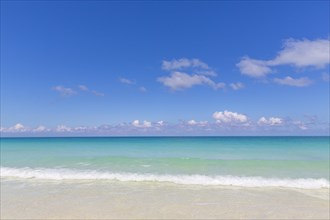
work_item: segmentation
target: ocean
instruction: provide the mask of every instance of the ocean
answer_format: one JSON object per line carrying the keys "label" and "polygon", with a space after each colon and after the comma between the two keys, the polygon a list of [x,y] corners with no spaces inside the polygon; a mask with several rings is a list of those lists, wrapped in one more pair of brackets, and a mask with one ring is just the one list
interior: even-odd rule
{"label": "ocean", "polygon": [[184,185],[204,185],[250,187],[277,187],[311,189],[329,188],[329,137],[105,137],[61,138],[1,138],[1,179],[39,181],[87,181],[120,182],[159,183],[163,182]]}

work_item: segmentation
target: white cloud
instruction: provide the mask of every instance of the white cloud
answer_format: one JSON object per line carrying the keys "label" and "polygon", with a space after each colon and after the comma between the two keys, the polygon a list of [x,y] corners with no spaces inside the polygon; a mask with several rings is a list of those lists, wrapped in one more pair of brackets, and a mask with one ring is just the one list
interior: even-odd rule
{"label": "white cloud", "polygon": [[200,126],[206,126],[208,123],[208,121],[196,121],[192,119],[192,120],[187,121],[187,124],[193,126],[197,125]]}
{"label": "white cloud", "polygon": [[161,120],[162,121],[158,121],[156,124],[160,126],[164,126],[165,124],[165,122]]}
{"label": "white cloud", "polygon": [[140,126],[140,124],[139,120],[134,120],[132,123],[133,126],[138,127]]}
{"label": "white cloud", "polygon": [[[197,85],[206,85],[211,87],[215,90],[225,88],[225,83],[216,83],[209,77],[213,77],[217,76],[216,72],[210,68],[207,64],[198,59],[192,59],[182,58],[180,59],[176,59],[169,61],[163,61],[162,65],[162,69],[171,72],[169,76],[158,77],[157,81],[162,83],[166,86],[173,90],[180,90],[190,88]],[[180,71],[182,69],[186,69],[184,72]]]}
{"label": "white cloud", "polygon": [[[52,89],[60,93],[62,96],[67,97],[72,96],[78,94],[76,91],[71,88],[67,88],[62,86],[56,86],[52,88]],[[94,90],[90,90],[87,86],[83,85],[78,85],[78,89],[81,91],[90,93],[97,96],[104,96],[104,93],[99,92]]]}
{"label": "white cloud", "polygon": [[305,87],[310,85],[314,82],[313,81],[306,77],[299,78],[295,79],[291,77],[288,76],[282,79],[278,78],[276,78],[274,80],[274,82],[278,83],[278,84],[291,86],[300,87]]}
{"label": "white cloud", "polygon": [[147,121],[143,121],[143,127],[151,127],[151,125],[152,127],[151,122]]}
{"label": "white cloud", "polygon": [[199,85],[207,85],[213,88],[214,89],[224,88],[226,84],[222,83],[215,83],[214,81],[207,77],[203,75],[190,75],[186,73],[180,72],[172,72],[170,76],[163,77],[159,77],[157,80],[173,90],[177,90],[191,88],[192,86]]}
{"label": "white cloud", "polygon": [[18,123],[13,126],[8,128],[2,127],[1,128],[1,132],[18,133],[36,132],[39,133],[43,132],[47,132],[51,130],[52,129],[49,129],[44,126],[39,126],[35,128],[33,128],[27,127],[21,124],[22,123]]}
{"label": "white cloud", "polygon": [[260,125],[271,125],[269,126],[279,125],[283,124],[283,119],[281,118],[275,117],[271,117],[267,119],[268,118],[262,117],[258,120],[257,124],[258,123]]}
{"label": "white cloud", "polygon": [[302,130],[306,130],[309,128],[305,125],[306,124],[301,121],[293,121],[293,124],[297,126],[297,127]]}
{"label": "white cloud", "polygon": [[141,124],[139,120],[135,120],[131,123],[134,127],[147,128],[152,127],[152,123],[148,121],[144,120]]}
{"label": "white cloud", "polygon": [[195,70],[194,73],[200,75],[210,76],[213,77],[217,76],[217,73],[215,71],[211,70]]}
{"label": "white cloud", "polygon": [[132,80],[124,78],[120,78],[119,81],[124,84],[132,85],[136,84],[136,82]]}
{"label": "white cloud", "polygon": [[44,126],[41,125],[39,126],[38,127],[33,129],[32,131],[35,132],[43,132],[50,131],[50,129],[49,129]]}
{"label": "white cloud", "polygon": [[241,61],[237,64],[236,65],[240,70],[241,73],[245,75],[247,75],[251,77],[262,77],[272,72],[271,68],[267,66],[266,62],[261,60],[252,59],[248,57],[243,57]]}
{"label": "white cloud", "polygon": [[186,123],[190,125],[194,125],[199,124],[194,120],[190,120]]}
{"label": "white cloud", "polygon": [[89,90],[87,86],[83,85],[79,85],[78,88],[83,91],[88,91]]}
{"label": "white cloud", "polygon": [[92,91],[91,92],[91,93],[97,96],[103,97],[104,95],[105,97],[105,94],[94,90]]}
{"label": "white cloud", "polygon": [[330,39],[318,39],[313,41],[307,39],[299,40],[293,39],[289,39],[285,41],[283,48],[273,60],[268,61],[268,64],[272,66],[290,64],[299,67],[305,67],[310,66],[320,68],[324,67],[330,63],[330,53],[329,55],[330,47]]}
{"label": "white cloud", "polygon": [[236,83],[231,83],[230,86],[233,90],[239,90],[243,88],[244,88],[244,84],[240,82]]}
{"label": "white cloud", "polygon": [[329,82],[330,77],[329,73],[323,73],[322,76],[322,80],[326,82]]}
{"label": "white cloud", "polygon": [[13,133],[18,132],[25,132],[29,130],[30,129],[26,127],[20,123],[18,123],[13,126],[8,128],[2,127],[1,128],[1,132],[8,132],[10,133],[15,132]]}
{"label": "white cloud", "polygon": [[248,121],[248,117],[246,115],[237,113],[235,112],[231,112],[226,110],[223,112],[214,112],[213,114],[213,118],[217,120],[217,123],[236,123],[234,122],[244,123]]}
{"label": "white cloud", "polygon": [[55,130],[57,132],[71,132],[72,130],[73,129],[64,125],[58,125]]}
{"label": "white cloud", "polygon": [[299,68],[308,67],[323,68],[330,63],[330,39],[323,39],[311,40],[305,39],[301,40],[293,39],[289,39],[284,42],[283,49],[279,51],[277,56],[273,59],[269,60],[262,60],[252,59],[248,57],[243,57],[241,61],[237,65],[241,73],[253,77],[262,77],[272,72],[271,67],[283,65],[292,65]]}
{"label": "white cloud", "polygon": [[18,131],[19,130],[23,130],[26,128],[21,124],[19,123],[15,125],[12,127],[12,129]]}
{"label": "white cloud", "polygon": [[140,88],[139,86],[139,91],[143,92],[147,92],[147,89],[145,87],[141,86]]}
{"label": "white cloud", "polygon": [[84,135],[88,136],[135,135],[196,135],[217,135],[221,134],[226,135],[238,134],[257,135],[267,134],[271,135],[282,134],[305,134],[307,130],[312,134],[316,132],[323,132],[322,134],[326,134],[324,132],[328,132],[329,124],[328,122],[324,123],[323,121],[316,123],[315,119],[311,120],[295,120],[288,118],[285,119],[277,117],[262,117],[258,120],[254,121],[248,119],[246,115],[227,111],[222,112],[216,112],[212,115],[216,120],[212,122],[192,120],[184,121],[180,121],[180,123],[166,123],[163,121],[155,121],[157,122],[135,120],[130,123],[122,123],[115,125],[111,125],[107,124],[99,126],[75,126],[71,127],[64,125],[60,125],[56,127],[50,128],[43,126],[39,126],[34,128],[25,126],[19,123],[9,128],[3,127],[0,128],[1,134],[4,136],[59,136],[80,136]]}
{"label": "white cloud", "polygon": [[8,129],[10,130],[8,131],[17,132],[22,132],[27,130],[29,128],[27,128],[23,125],[20,123],[18,123],[16,124]]}
{"label": "white cloud", "polygon": [[71,131],[75,131],[82,132],[89,131],[93,130],[93,128],[85,126],[79,126],[71,128]]}
{"label": "white cloud", "polygon": [[298,126],[301,130],[307,130],[308,128],[306,125],[302,124]]}
{"label": "white cloud", "polygon": [[52,88],[54,90],[60,93],[60,95],[67,97],[71,96],[76,94],[76,91],[72,90],[74,89],[64,87],[62,86],[56,86]]}
{"label": "white cloud", "polygon": [[198,122],[200,124],[198,125],[205,126],[208,124],[208,121],[202,121]]}
{"label": "white cloud", "polygon": [[206,69],[210,69],[208,65],[198,59],[192,59],[183,58],[179,59],[174,59],[170,61],[168,61],[164,60],[162,63],[162,69],[165,70],[178,70],[186,68],[197,68]]}

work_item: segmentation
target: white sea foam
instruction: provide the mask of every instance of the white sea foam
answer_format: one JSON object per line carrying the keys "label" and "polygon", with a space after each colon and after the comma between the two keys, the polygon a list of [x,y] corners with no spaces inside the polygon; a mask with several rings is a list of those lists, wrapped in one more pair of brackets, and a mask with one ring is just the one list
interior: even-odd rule
{"label": "white sea foam", "polygon": [[317,179],[308,178],[292,179],[287,178],[283,179],[275,178],[253,177],[225,176],[188,175],[165,175],[145,173],[146,174],[132,173],[116,173],[104,172],[89,170],[58,169],[36,168],[20,168],[0,167],[1,178],[17,178],[30,179],[53,180],[106,180],[129,181],[135,181],[140,182],[144,181],[163,182],[169,182],[178,184],[195,185],[210,185],[229,186],[252,187],[274,187],[297,188],[310,189],[329,188],[329,181],[323,178]]}

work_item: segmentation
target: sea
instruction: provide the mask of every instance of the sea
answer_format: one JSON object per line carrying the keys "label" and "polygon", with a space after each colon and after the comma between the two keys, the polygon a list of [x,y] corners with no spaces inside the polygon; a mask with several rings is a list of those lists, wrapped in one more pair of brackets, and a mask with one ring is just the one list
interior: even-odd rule
{"label": "sea", "polygon": [[1,171],[1,179],[40,181],[76,182],[83,181],[102,181],[110,184],[114,182],[151,182],[187,185],[257,187],[275,187],[313,189],[329,188],[329,136],[325,137],[80,137],[20,138],[1,138]]}

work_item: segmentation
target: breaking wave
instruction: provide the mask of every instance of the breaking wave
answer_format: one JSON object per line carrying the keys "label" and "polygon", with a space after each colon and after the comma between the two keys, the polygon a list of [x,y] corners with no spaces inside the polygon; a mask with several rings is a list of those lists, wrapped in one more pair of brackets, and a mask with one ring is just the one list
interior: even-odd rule
{"label": "breaking wave", "polygon": [[104,180],[127,181],[144,182],[142,181],[155,182],[166,182],[178,184],[193,185],[209,185],[249,187],[276,187],[295,188],[312,189],[329,188],[329,180],[322,178],[318,179],[306,178],[293,179],[287,178],[272,178],[256,177],[225,176],[189,175],[172,175],[170,174],[166,175],[147,173],[120,173],[104,172],[93,170],[56,169],[40,168],[20,168],[0,167],[1,178],[14,178],[29,179],[52,180]]}

